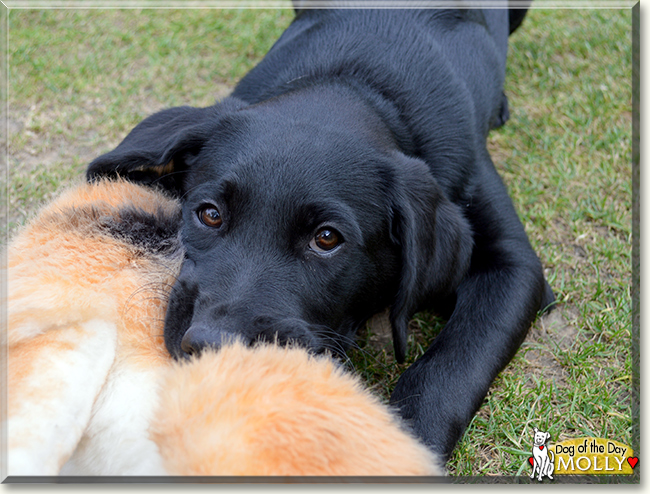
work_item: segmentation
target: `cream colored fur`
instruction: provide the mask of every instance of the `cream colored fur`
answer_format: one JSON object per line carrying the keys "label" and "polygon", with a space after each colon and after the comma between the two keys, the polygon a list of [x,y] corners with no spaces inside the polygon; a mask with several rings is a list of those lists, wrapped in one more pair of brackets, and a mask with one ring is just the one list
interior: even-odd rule
{"label": "cream colored fur", "polygon": [[126,205],[155,214],[176,214],[179,203],[151,190],[121,181],[77,185],[48,206],[12,241],[8,254],[8,325],[6,329],[9,361],[8,400],[9,475],[442,475],[437,459],[401,426],[391,411],[361,385],[359,379],[343,371],[328,357],[312,357],[302,350],[269,345],[249,348],[236,344],[185,363],[172,363],[163,345],[162,326],[168,293],[183,256],[180,247],[160,254],[130,243],[98,227],[103,218],[120,219],[119,210]]}

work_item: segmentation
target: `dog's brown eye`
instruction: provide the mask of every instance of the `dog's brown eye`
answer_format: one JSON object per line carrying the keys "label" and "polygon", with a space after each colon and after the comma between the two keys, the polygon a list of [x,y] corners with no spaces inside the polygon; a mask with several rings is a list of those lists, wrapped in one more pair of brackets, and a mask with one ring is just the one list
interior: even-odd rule
{"label": "dog's brown eye", "polygon": [[338,246],[342,241],[340,234],[336,230],[326,227],[318,230],[316,234],[310,243],[310,245],[314,250],[322,252],[327,252],[332,250]]}
{"label": "dog's brown eye", "polygon": [[222,218],[218,210],[213,206],[205,206],[198,210],[198,216],[201,222],[205,225],[212,228],[220,228],[223,222]]}

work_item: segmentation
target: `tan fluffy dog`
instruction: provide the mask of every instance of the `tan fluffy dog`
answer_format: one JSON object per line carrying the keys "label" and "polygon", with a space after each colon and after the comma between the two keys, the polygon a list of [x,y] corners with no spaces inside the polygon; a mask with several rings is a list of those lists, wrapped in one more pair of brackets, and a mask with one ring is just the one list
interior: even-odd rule
{"label": "tan fluffy dog", "polygon": [[402,428],[390,410],[363,388],[358,379],[343,371],[330,359],[312,357],[300,349],[268,345],[248,348],[236,344],[185,363],[172,363],[164,346],[162,330],[168,292],[184,255],[177,236],[181,210],[177,202],[156,192],[125,182],[107,182],[73,188],[43,210],[11,243],[8,255],[8,415],[9,475],[440,475],[444,472],[430,452]]}

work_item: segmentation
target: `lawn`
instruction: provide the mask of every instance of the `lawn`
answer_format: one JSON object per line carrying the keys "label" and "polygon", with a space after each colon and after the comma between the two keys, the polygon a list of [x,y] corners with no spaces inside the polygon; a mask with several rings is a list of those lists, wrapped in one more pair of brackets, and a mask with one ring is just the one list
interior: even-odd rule
{"label": "lawn", "polygon": [[[559,302],[554,312],[537,320],[514,360],[496,380],[448,465],[451,475],[528,475],[533,426],[550,431],[553,441],[585,436],[597,436],[634,444],[631,399],[631,221],[632,199],[631,164],[631,17],[631,10],[537,10],[531,11],[520,30],[512,36],[506,88],[512,116],[507,125],[490,135],[489,146],[495,163],[505,181]],[[115,147],[137,122],[156,110],[175,105],[205,106],[228,94],[236,82],[262,57],[293,17],[291,10],[13,10],[9,12],[8,143],[8,233],[12,232],[64,186],[79,178],[92,158]],[[359,348],[351,352],[351,362],[375,391],[387,397],[403,367],[394,362],[384,319],[378,317],[358,339]],[[442,324],[433,314],[421,313],[413,320],[409,362],[421,355]]]}

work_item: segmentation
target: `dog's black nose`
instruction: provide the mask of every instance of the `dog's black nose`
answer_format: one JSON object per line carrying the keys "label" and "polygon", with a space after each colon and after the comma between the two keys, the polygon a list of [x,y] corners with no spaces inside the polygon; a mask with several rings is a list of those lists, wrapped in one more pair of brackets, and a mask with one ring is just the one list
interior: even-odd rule
{"label": "dog's black nose", "polygon": [[189,355],[193,355],[197,356],[205,349],[210,348],[218,350],[223,346],[234,341],[239,341],[245,344],[250,343],[244,335],[218,329],[212,328],[202,325],[192,325],[187,331],[183,337],[181,343],[181,347],[182,351]]}

